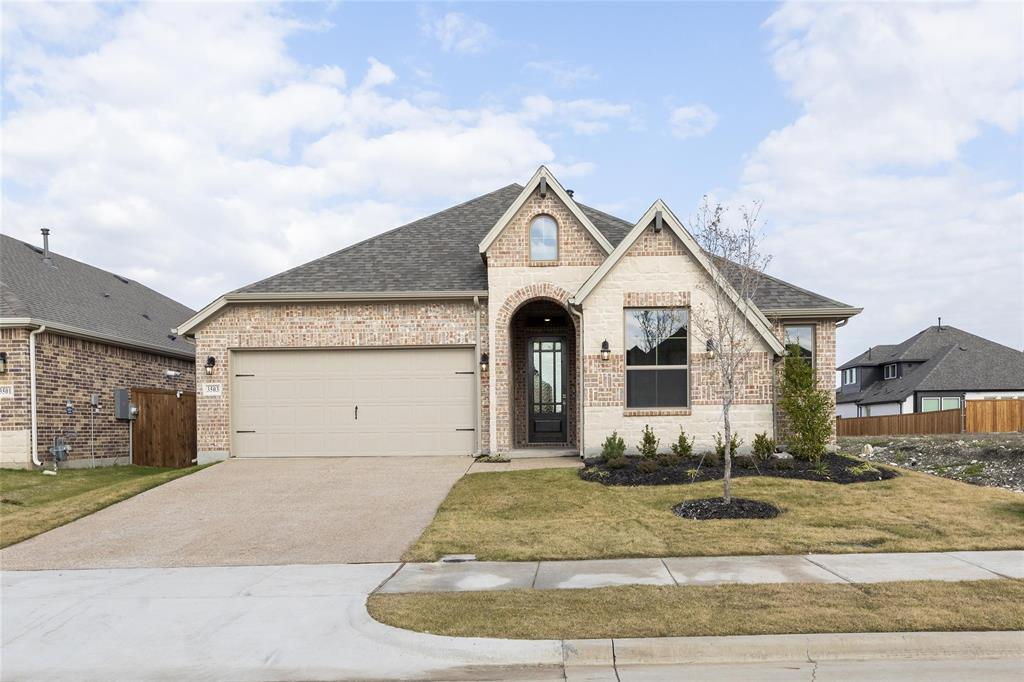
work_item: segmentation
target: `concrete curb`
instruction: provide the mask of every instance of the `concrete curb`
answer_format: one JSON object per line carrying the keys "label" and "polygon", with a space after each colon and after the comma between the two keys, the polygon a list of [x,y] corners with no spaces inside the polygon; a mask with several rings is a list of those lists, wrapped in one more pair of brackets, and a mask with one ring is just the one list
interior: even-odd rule
{"label": "concrete curb", "polygon": [[855,661],[897,659],[918,659],[995,658],[1018,657],[1024,654],[1024,632],[1014,631],[991,632],[840,633],[834,634],[646,638],[605,640],[567,640],[563,642],[563,660],[566,667],[689,664],[730,664],[781,661]]}

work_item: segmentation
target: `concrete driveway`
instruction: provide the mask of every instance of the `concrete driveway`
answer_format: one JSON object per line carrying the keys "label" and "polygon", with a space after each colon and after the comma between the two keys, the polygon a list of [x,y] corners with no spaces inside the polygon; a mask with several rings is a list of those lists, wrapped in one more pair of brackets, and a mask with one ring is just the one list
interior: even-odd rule
{"label": "concrete driveway", "polygon": [[306,459],[233,459],[143,493],[74,522],[0,551],[0,565],[5,570],[306,564],[396,561],[428,524],[451,487],[470,467],[471,457],[328,458]]}

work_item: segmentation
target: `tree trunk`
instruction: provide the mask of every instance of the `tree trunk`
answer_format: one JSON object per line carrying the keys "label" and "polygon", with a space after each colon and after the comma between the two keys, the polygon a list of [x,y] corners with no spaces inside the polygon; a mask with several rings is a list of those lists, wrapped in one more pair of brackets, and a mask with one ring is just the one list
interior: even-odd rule
{"label": "tree trunk", "polygon": [[731,426],[729,413],[731,405],[731,398],[727,398],[723,403],[724,439],[724,455],[723,459],[724,473],[723,482],[724,484],[723,497],[726,504],[731,504],[731,462],[732,458],[731,437]]}

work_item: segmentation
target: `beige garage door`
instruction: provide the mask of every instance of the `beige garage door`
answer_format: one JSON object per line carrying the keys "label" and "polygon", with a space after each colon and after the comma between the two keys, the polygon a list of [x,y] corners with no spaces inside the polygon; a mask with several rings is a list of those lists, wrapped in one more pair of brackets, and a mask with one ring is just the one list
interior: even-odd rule
{"label": "beige garage door", "polygon": [[419,349],[300,351],[236,351],[231,354],[233,454],[240,457],[427,455],[471,455],[475,447],[475,409],[476,365],[473,349]]}

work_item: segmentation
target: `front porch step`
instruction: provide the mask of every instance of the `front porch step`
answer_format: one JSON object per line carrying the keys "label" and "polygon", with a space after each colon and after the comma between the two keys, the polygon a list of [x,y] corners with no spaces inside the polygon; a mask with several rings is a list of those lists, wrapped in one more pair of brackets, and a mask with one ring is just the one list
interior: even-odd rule
{"label": "front porch step", "polygon": [[562,447],[531,447],[529,448],[518,448],[510,451],[505,455],[510,459],[546,458],[555,457],[579,457],[579,452],[577,449]]}

